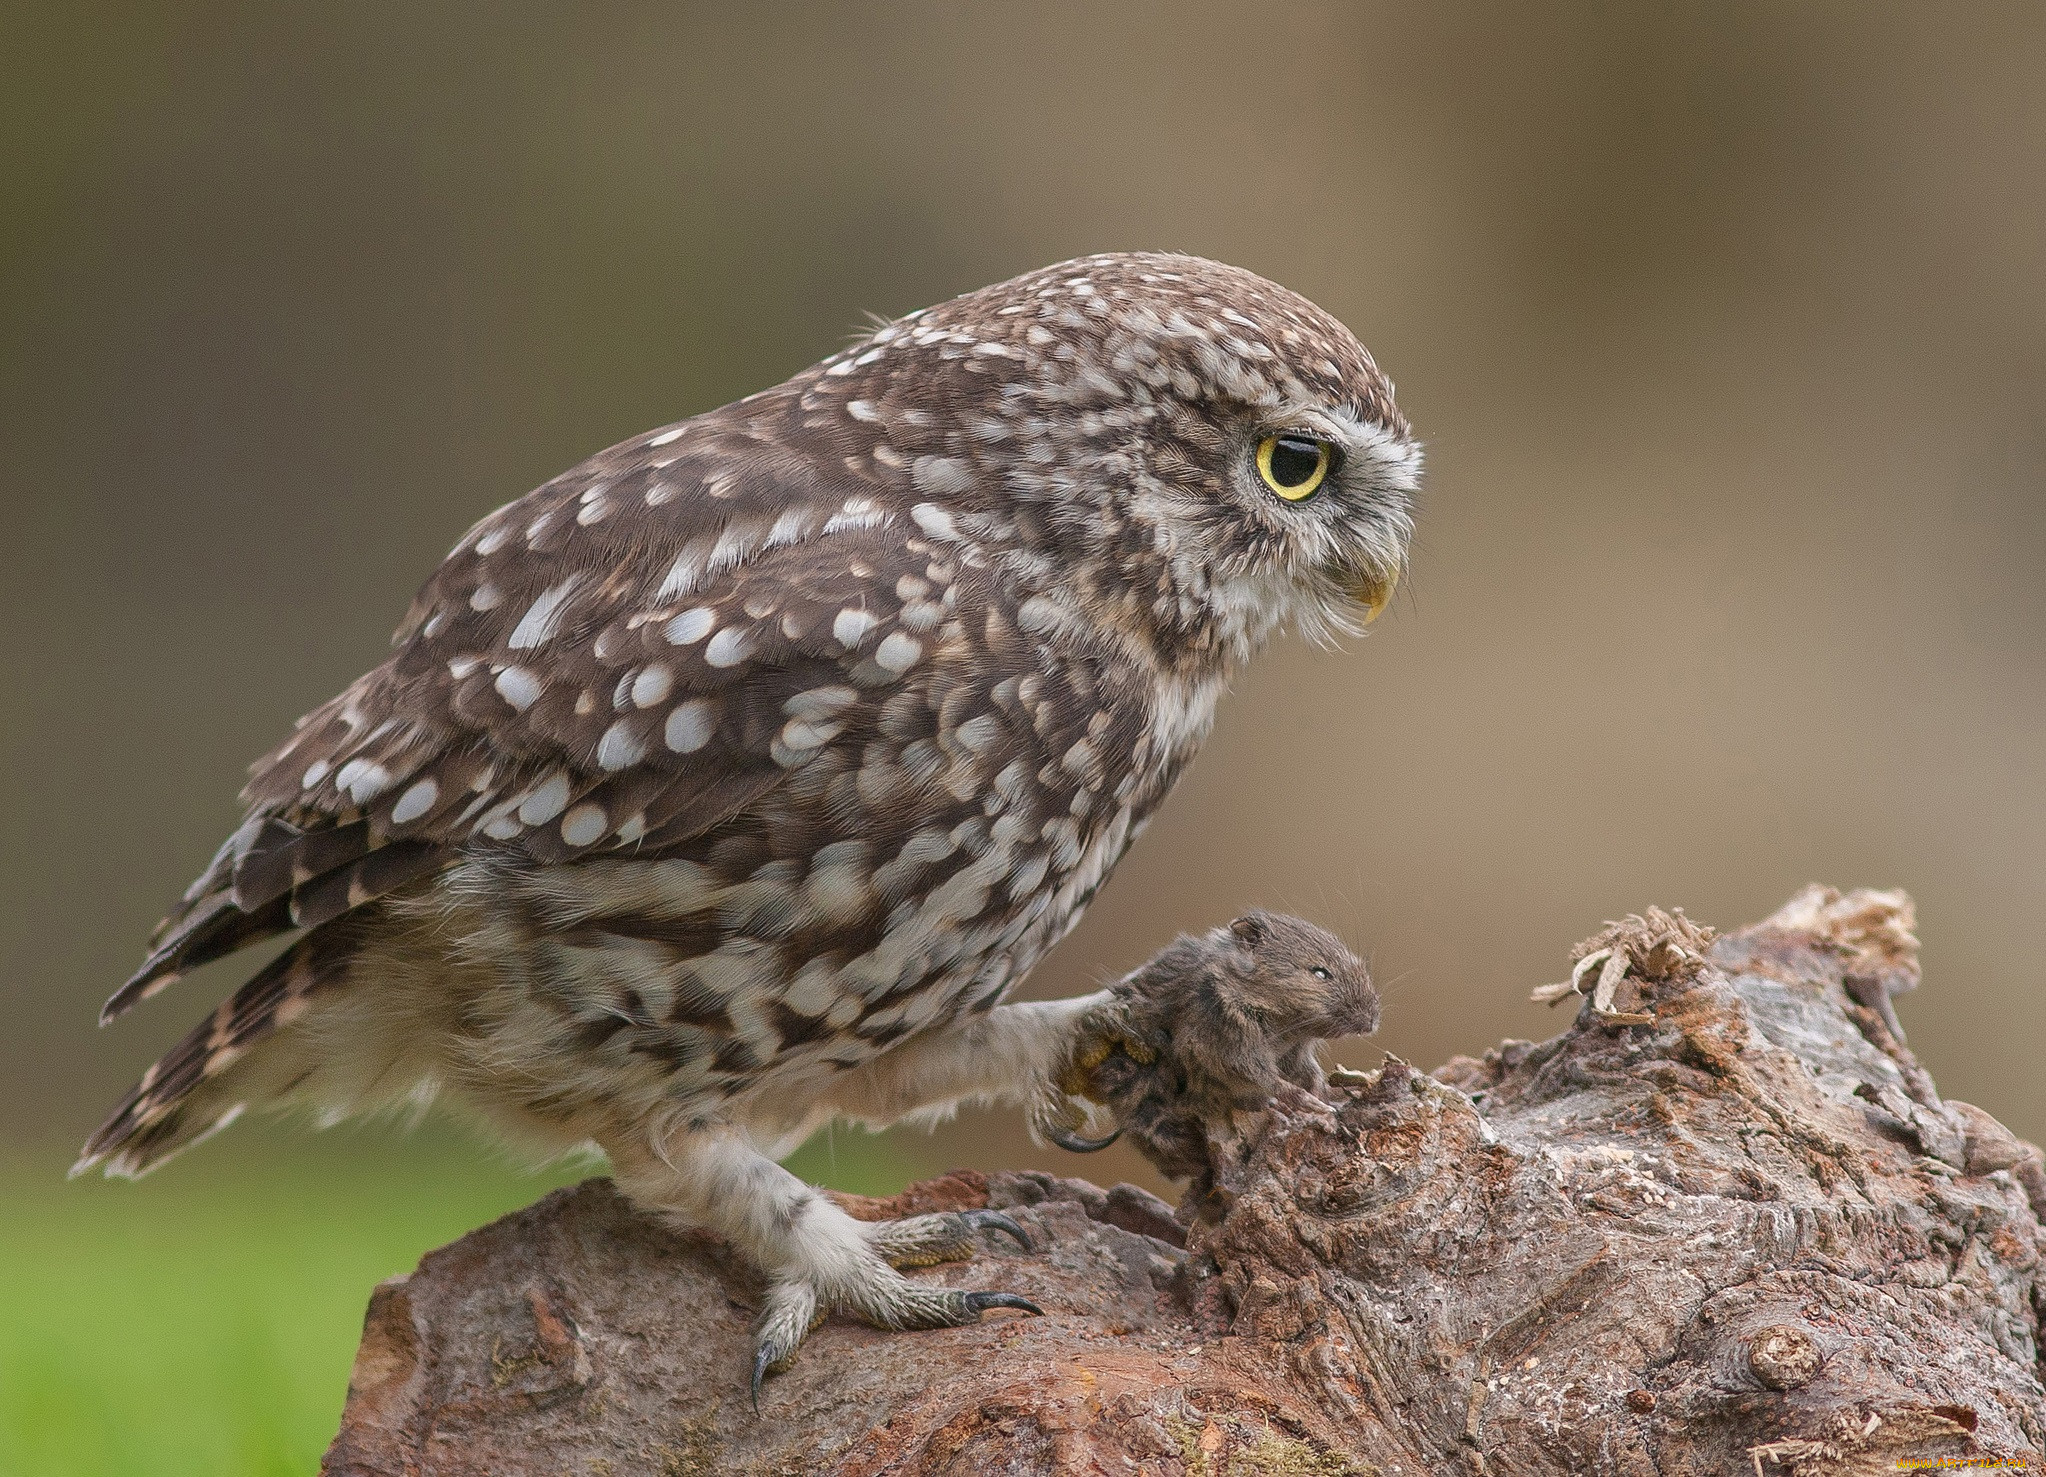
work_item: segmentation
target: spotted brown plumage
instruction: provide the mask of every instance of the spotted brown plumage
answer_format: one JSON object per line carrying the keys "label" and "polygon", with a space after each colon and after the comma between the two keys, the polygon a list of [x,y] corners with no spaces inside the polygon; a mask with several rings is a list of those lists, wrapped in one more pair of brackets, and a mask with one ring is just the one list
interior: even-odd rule
{"label": "spotted brown plumage", "polygon": [[[206,961],[294,929],[301,940],[159,1063],[88,1144],[81,1163],[136,1174],[251,1103],[304,1102],[330,1117],[449,1092],[511,1136],[548,1148],[595,1141],[642,1203],[726,1232],[776,1277],[762,1350],[791,1353],[790,1319],[836,1305],[893,1326],[951,1316],[888,1280],[886,1234],[852,1231],[769,1162],[835,1113],[879,1121],[977,1096],[1027,1101],[1072,1014],[997,1002],[1072,924],[1193,756],[1231,674],[1282,625],[1324,636],[1383,603],[1402,566],[1419,457],[1385,379],[1347,329],[1308,302],[1251,274],[1195,258],[1131,253],[1066,262],[907,316],[771,390],[612,447],[476,524],[423,588],[383,664],[313,713],[252,771],[243,823],[155,936],[150,957],[105,1009],[109,1019]],[[1328,485],[1302,482],[1321,453]]]}

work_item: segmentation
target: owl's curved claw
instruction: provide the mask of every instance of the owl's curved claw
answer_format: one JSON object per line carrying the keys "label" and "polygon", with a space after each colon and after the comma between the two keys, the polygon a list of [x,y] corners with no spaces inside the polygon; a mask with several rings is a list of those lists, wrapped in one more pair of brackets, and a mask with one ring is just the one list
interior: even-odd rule
{"label": "owl's curved claw", "polygon": [[1119,1127],[1103,1137],[1095,1139],[1083,1138],[1063,1128],[1053,1125],[1043,1125],[1040,1129],[1046,1139],[1056,1146],[1074,1153],[1092,1153],[1108,1148],[1120,1138],[1122,1131]]}
{"label": "owl's curved claw", "polygon": [[962,1211],[961,1216],[973,1229],[997,1231],[1013,1239],[1022,1251],[1028,1252],[1034,1249],[1026,1231],[1015,1220],[999,1210],[989,1209]]}

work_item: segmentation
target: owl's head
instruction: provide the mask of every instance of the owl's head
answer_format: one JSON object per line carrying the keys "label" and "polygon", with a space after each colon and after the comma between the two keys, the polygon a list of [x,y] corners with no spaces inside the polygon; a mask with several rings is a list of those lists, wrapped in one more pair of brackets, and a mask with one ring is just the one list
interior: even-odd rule
{"label": "owl's head", "polygon": [[1185,655],[1242,654],[1282,624],[1322,637],[1367,623],[1388,601],[1404,566],[1422,454],[1394,403],[1392,386],[1357,339],[1336,319],[1300,296],[1244,270],[1190,256],[1132,252],[1080,258],[979,290],[889,324],[819,368],[815,394],[846,398],[853,417],[882,429],[936,519],[996,551],[1027,582],[1056,584],[1122,629],[1141,629],[1162,651]]}

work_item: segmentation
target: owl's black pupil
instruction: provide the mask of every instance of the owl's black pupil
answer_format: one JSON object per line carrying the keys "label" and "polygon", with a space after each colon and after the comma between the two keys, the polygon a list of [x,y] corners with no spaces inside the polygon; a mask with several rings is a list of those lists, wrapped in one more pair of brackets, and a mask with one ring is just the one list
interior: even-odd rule
{"label": "owl's black pupil", "polygon": [[1278,485],[1289,488],[1302,485],[1312,479],[1321,465],[1321,447],[1316,441],[1298,437],[1282,436],[1276,438],[1269,460],[1270,473]]}

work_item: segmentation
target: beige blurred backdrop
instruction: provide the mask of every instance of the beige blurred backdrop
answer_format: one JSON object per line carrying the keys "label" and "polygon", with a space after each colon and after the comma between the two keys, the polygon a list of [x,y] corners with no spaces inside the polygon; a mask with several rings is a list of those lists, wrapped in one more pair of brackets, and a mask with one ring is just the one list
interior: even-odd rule
{"label": "beige blurred backdrop", "polygon": [[[1525,999],[1602,920],[1658,902],[1726,927],[1763,915],[1806,880],[1907,887],[1920,903],[1927,981],[1901,1014],[1942,1088],[2046,1137],[2040,937],[2046,891],[2046,7],[1979,4],[1098,6],[223,4],[14,6],[0,63],[0,885],[0,1138],[56,1169],[117,1093],[243,971],[219,967],[103,1033],[93,1012],[138,959],[144,934],[231,826],[243,765],[380,654],[413,589],[471,520],[609,442],[768,385],[836,347],[857,326],[1065,256],[1110,248],[1177,247],[1240,263],[1312,296],[1353,326],[1392,375],[1431,460],[1410,584],[1369,638],[1336,655],[1283,644],[1241,682],[1204,757],[1032,992],[1073,993],[1252,903],[1304,912],[1368,950],[1388,998],[1380,1046],[1423,1064],[1564,1024]],[[1043,1163],[1111,1179],[1132,1164],[1032,1152],[1010,1119],[975,1116],[913,1154],[926,1162]]]}

